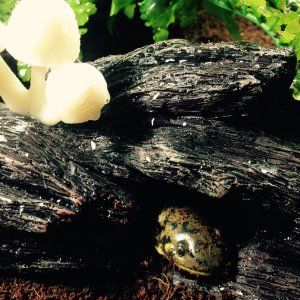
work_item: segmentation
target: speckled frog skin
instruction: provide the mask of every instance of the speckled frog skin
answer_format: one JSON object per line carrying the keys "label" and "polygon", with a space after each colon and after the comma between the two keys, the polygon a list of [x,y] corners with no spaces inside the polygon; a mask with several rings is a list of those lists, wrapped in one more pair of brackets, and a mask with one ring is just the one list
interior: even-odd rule
{"label": "speckled frog skin", "polygon": [[155,247],[159,254],[164,256],[178,267],[192,274],[204,276],[209,276],[221,265],[222,259],[222,254],[224,246],[219,229],[210,227],[200,220],[198,215],[187,207],[170,207],[172,208],[167,208],[160,213],[158,221],[161,229],[156,237],[157,241],[157,245]]}

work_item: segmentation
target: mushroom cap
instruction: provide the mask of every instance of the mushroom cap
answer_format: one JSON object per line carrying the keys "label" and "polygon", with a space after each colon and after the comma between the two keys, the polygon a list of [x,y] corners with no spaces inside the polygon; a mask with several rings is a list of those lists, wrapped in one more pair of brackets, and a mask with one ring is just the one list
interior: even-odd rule
{"label": "mushroom cap", "polygon": [[46,94],[47,104],[43,114],[43,121],[49,125],[54,124],[60,121],[71,124],[74,123],[82,123],[91,120],[97,120],[100,116],[101,110],[105,104],[109,102],[110,96],[107,88],[107,84],[103,76],[96,68],[89,64],[85,63],[72,63],[70,64],[66,64],[50,72],[46,84]]}
{"label": "mushroom cap", "polygon": [[6,47],[6,25],[1,22],[0,23],[0,52],[2,52]]}
{"label": "mushroom cap", "polygon": [[80,50],[80,36],[78,27],[73,10],[64,0],[21,0],[14,9],[7,25],[7,34],[6,49],[14,58],[30,65],[51,68],[55,68],[65,63],[69,63],[75,61],[79,54]]}

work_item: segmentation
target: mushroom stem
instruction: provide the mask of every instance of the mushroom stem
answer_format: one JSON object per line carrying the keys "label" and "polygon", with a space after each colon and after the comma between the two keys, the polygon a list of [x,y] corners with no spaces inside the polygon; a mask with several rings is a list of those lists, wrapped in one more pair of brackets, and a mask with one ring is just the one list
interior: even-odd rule
{"label": "mushroom stem", "polygon": [[29,91],[29,96],[28,94],[30,105],[30,115],[37,118],[42,110],[46,104],[46,95],[45,97],[46,82],[45,77],[48,70],[47,68],[42,67],[32,66],[31,69],[31,79]]}
{"label": "mushroom stem", "polygon": [[1,73],[0,82],[0,94],[10,110],[17,113],[25,115],[29,115],[28,103],[28,99],[27,97],[28,91],[23,85],[17,77],[8,66],[0,55],[0,75]]}

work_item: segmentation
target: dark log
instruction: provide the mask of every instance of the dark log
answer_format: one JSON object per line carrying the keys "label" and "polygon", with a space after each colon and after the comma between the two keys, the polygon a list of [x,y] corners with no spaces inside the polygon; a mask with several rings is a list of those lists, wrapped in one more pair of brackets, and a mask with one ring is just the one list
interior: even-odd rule
{"label": "dark log", "polygon": [[[112,99],[99,121],[80,125],[59,125],[52,127],[45,126],[32,119],[13,115],[1,104],[0,139],[0,225],[2,229],[2,241],[0,267],[18,272],[68,269],[80,269],[93,265],[107,269],[117,256],[113,249],[115,245],[126,239],[134,242],[141,230],[147,232],[145,245],[151,245],[152,225],[159,209],[165,205],[185,200],[191,205],[203,205],[219,218],[228,231],[237,230],[229,240],[234,244],[235,262],[229,277],[217,283],[219,287],[238,298],[250,299],[297,299],[299,295],[299,272],[296,267],[300,247],[298,235],[299,214],[298,210],[300,158],[298,124],[300,105],[291,99],[289,88],[294,74],[295,60],[290,49],[265,49],[249,44],[193,44],[180,40],[176,40],[143,47],[123,56],[111,56],[92,63],[102,71],[109,84]],[[126,255],[130,256],[132,248],[124,242]],[[217,286],[214,282],[207,291],[211,292]],[[79,247],[81,243],[88,245],[86,250]],[[248,211],[248,202],[255,207]],[[198,280],[193,285],[200,286]]]}

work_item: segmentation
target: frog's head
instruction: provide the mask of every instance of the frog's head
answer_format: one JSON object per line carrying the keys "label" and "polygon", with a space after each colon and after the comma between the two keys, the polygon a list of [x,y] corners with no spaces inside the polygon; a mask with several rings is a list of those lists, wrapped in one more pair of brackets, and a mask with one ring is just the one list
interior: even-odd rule
{"label": "frog's head", "polygon": [[197,214],[188,208],[171,207],[164,210],[159,216],[159,223],[162,229],[156,237],[157,241],[156,249],[158,253],[164,256],[178,267],[192,274],[204,276],[210,276],[212,272],[220,266],[222,259],[223,248],[224,246],[219,229],[207,225],[202,222]]}

